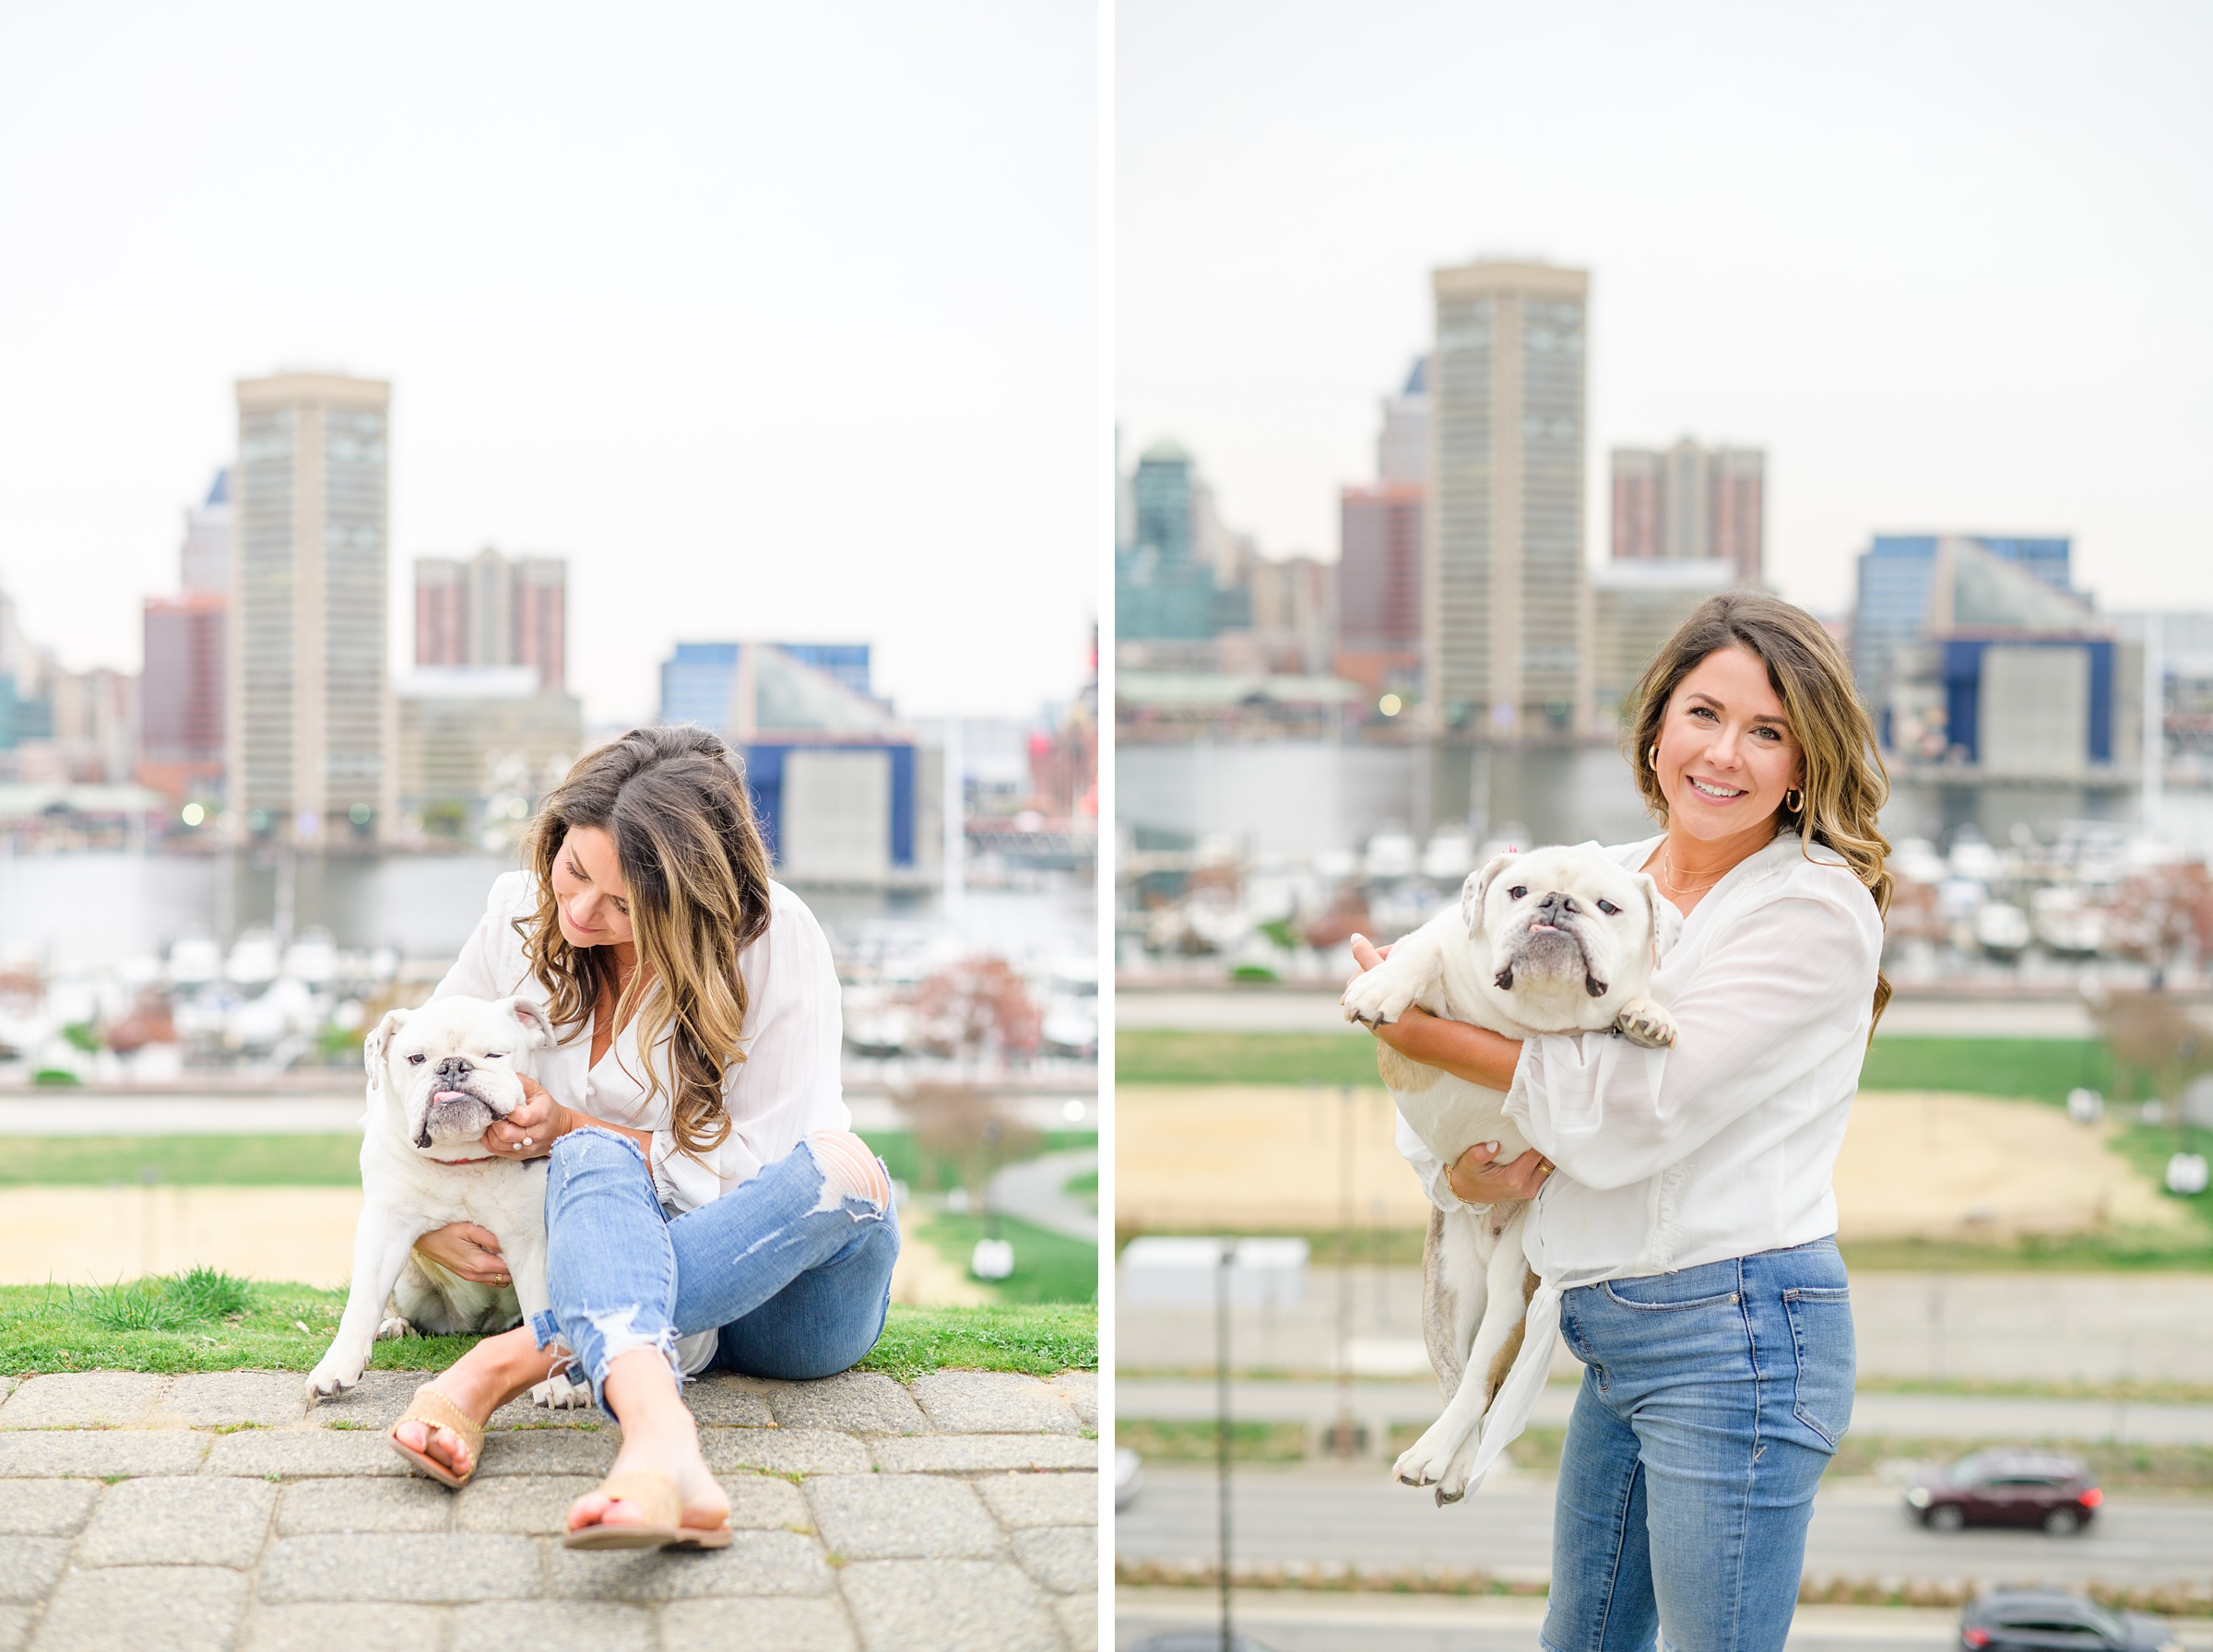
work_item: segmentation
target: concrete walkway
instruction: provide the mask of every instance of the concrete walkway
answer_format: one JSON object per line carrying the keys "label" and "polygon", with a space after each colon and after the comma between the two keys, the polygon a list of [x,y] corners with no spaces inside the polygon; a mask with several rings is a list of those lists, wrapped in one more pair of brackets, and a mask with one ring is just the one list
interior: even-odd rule
{"label": "concrete walkway", "polygon": [[1098,1244],[1101,1229],[1100,1215],[1089,1202],[1063,1191],[1067,1181],[1098,1168],[1099,1155],[1095,1149],[1079,1149],[1047,1154],[1001,1168],[991,1179],[988,1196],[992,1209],[1047,1230],[1090,1244]]}
{"label": "concrete walkway", "polygon": [[422,1375],[373,1372],[355,1391],[308,1411],[298,1374],[232,1373],[176,1376],[91,1372],[0,1383],[0,1652],[336,1652],[353,1647],[609,1652],[1088,1652],[1096,1646],[1099,1505],[1095,1378],[944,1372],[903,1384],[869,1373],[791,1385],[714,1375],[687,1389],[709,1462],[731,1494],[736,1541],[717,1553],[570,1552],[557,1541],[567,1504],[612,1462],[618,1433],[582,1417],[509,1406],[494,1418],[477,1480],[457,1494],[410,1472],[380,1439]]}

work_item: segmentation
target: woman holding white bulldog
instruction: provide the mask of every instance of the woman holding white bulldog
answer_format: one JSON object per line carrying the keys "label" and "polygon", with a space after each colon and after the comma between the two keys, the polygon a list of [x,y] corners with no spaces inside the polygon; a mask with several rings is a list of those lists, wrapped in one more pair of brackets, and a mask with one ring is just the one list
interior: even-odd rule
{"label": "woman holding white bulldog", "polygon": [[[1868,720],[1838,645],[1809,615],[1769,596],[1733,592],[1708,601],[1649,667],[1629,709],[1630,761],[1664,835],[1609,851],[1623,866],[1649,872],[1687,921],[1651,989],[1678,1025],[1672,1049],[1598,1034],[1550,1035],[1521,1042],[1414,1009],[1376,1034],[1411,1058],[1507,1092],[1506,1113],[1536,1146],[1509,1164],[1483,1143],[1449,1166],[1426,1154],[1402,1124],[1402,1145],[1441,1208],[1536,1198],[1524,1249],[1571,1349],[1586,1365],[1559,1471],[1550,1602],[1541,1642],[1551,1652],[1642,1652],[1662,1630],[1676,1652],[1780,1650],[1794,1611],[1812,1495],[1852,1412],[1856,1364],[1846,1273],[1836,1246],[1832,1172],[1874,1023],[1889,994],[1878,966],[1890,881],[1876,815],[1888,792]],[[1355,937],[1364,970],[1381,955]]]}
{"label": "woman holding white bulldog", "polygon": [[[481,924],[435,995],[527,996],[544,1005],[557,1038],[521,1106],[485,1131],[485,1148],[509,1159],[550,1158],[546,1200],[548,1312],[507,1334],[487,1338],[419,1395],[387,1436],[398,1452],[450,1485],[474,1473],[491,1410],[559,1372],[571,1373],[621,1425],[621,1447],[609,1480],[571,1506],[567,1541],[574,1547],[726,1546],[728,1500],[704,1463],[680,1380],[711,1366],[785,1379],[842,1372],[872,1349],[884,1323],[899,1237],[885,1169],[850,1127],[840,1087],[840,991],[823,934],[799,898],[775,882],[741,778],[720,739],[696,727],[639,729],[583,759],[540,808],[526,854],[529,869],[499,879]],[[504,1285],[508,1272],[491,1233],[466,1223],[425,1235],[416,1251],[464,1279]]]}

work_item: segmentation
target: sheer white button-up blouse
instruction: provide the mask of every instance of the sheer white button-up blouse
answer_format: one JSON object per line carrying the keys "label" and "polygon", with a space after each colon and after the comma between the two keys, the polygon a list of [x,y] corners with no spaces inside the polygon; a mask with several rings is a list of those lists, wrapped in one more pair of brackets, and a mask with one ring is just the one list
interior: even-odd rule
{"label": "sheer white button-up blouse", "polygon": [[[556,1101],[611,1124],[653,1132],[648,1162],[663,1208],[675,1215],[704,1206],[787,1155],[811,1131],[850,1129],[851,1115],[842,1096],[842,997],[828,943],[811,912],[791,891],[772,882],[769,922],[761,936],[740,952],[737,965],[747,990],[742,1059],[726,1071],[722,1096],[733,1127],[721,1145],[695,1155],[680,1150],[670,1128],[673,1109],[666,1032],[654,1053],[662,1092],[653,1097],[633,1024],[620,1030],[598,1064],[592,1064],[593,1018],[567,1031],[564,1042],[535,1055],[533,1075]],[[495,880],[482,919],[432,996],[525,997],[544,1006],[549,996],[531,973],[515,921],[529,921],[537,907],[536,881],[530,874],[516,870]],[[687,1373],[704,1369],[714,1351],[715,1332],[679,1339],[679,1356]]]}
{"label": "sheer white button-up blouse", "polygon": [[[1831,1177],[1868,1041],[1883,927],[1871,893],[1833,851],[1786,833],[1732,869],[1688,914],[1681,938],[1658,967],[1651,993],[1678,1023],[1675,1046],[1649,1051],[1605,1033],[1547,1035],[1524,1041],[1504,1107],[1533,1145],[1558,1168],[1542,1189],[1524,1233],[1527,1259],[1542,1281],[1523,1351],[1486,1419],[1477,1477],[1523,1424],[1552,1353],[1560,1290],[1615,1278],[1674,1270],[1820,1239],[1837,1229]],[[1400,1122],[1399,1144],[1440,1208],[1456,1206],[1440,1164]],[[1660,839],[1606,849],[1620,866],[1641,869]]]}

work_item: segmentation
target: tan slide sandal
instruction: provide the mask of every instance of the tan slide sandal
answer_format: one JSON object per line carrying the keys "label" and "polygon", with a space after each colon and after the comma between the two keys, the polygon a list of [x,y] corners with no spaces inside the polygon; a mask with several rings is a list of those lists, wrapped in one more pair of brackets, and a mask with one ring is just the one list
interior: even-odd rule
{"label": "tan slide sandal", "polygon": [[[437,1390],[426,1385],[418,1389],[405,1414],[385,1432],[388,1445],[415,1466],[447,1487],[458,1489],[466,1484],[482,1460],[483,1430]],[[468,1473],[458,1475],[435,1458],[403,1443],[396,1436],[398,1424],[412,1420],[434,1428],[444,1428],[460,1436],[467,1447],[470,1466]]]}
{"label": "tan slide sandal", "polygon": [[586,1551],[666,1548],[705,1550],[727,1548],[732,1540],[728,1524],[711,1528],[681,1526],[681,1501],[673,1478],[657,1470],[637,1469],[612,1474],[593,1490],[613,1501],[636,1504],[645,1518],[637,1524],[609,1525],[603,1521],[563,1532],[563,1546]]}

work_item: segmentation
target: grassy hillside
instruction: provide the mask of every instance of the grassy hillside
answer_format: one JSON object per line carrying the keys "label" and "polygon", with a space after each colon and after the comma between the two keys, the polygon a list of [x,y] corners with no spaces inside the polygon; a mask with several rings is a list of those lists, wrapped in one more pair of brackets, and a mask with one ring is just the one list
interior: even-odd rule
{"label": "grassy hillside", "polygon": [[[177,1373],[244,1369],[306,1372],[321,1357],[336,1329],[345,1293],[294,1284],[249,1281],[197,1268],[189,1274],[140,1280],[106,1287],[34,1286],[0,1287],[0,1375],[102,1369]],[[943,1366],[1044,1374],[1096,1365],[1097,1308],[1085,1303],[958,1308],[892,1307],[883,1338],[861,1367],[904,1377]],[[422,1338],[377,1343],[371,1363],[376,1369],[442,1370],[468,1348],[473,1338]]]}

